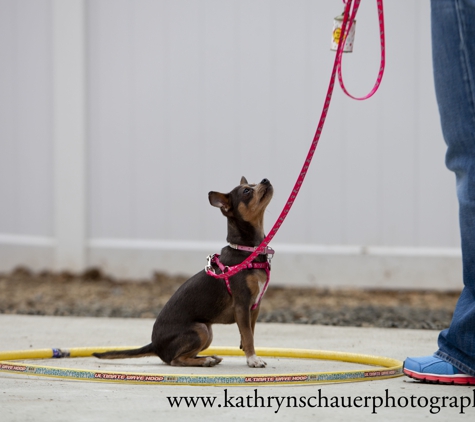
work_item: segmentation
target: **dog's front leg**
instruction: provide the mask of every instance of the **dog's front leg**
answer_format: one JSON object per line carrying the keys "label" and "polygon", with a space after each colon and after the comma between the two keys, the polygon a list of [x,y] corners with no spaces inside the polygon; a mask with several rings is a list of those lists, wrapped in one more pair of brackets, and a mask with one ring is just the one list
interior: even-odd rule
{"label": "dog's front leg", "polygon": [[247,361],[248,367],[255,367],[262,368],[266,366],[266,362],[256,355],[254,345],[253,328],[251,318],[251,314],[248,308],[241,306],[235,308],[235,317],[241,336],[241,347],[245,353]]}
{"label": "dog's front leg", "polygon": [[[255,324],[256,324],[259,313],[259,305],[256,309],[252,310],[251,311],[251,329],[253,338],[254,338],[255,330]],[[241,340],[240,345],[240,349],[243,350],[242,339]]]}

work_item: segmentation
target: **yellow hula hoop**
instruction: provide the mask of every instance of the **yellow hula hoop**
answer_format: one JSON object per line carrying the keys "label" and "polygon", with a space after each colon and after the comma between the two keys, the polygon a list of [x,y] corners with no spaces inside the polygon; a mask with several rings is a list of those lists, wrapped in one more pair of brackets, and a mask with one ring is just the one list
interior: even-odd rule
{"label": "yellow hula hoop", "polygon": [[[85,348],[20,350],[0,352],[0,372],[86,381],[112,382],[130,384],[179,385],[219,386],[306,385],[327,383],[356,382],[383,379],[397,377],[402,375],[402,362],[391,358],[351,353],[304,349],[272,348],[256,348],[258,356],[289,358],[327,360],[348,362],[374,366],[372,369],[331,372],[292,373],[264,375],[257,371],[251,374],[219,375],[202,374],[198,375],[176,374],[138,373],[110,371],[88,370],[35,365],[10,361],[39,359],[92,357],[92,353],[110,350],[124,350],[132,347],[89,347]],[[241,356],[245,355],[240,349],[232,347],[211,347],[201,353],[208,355]]]}

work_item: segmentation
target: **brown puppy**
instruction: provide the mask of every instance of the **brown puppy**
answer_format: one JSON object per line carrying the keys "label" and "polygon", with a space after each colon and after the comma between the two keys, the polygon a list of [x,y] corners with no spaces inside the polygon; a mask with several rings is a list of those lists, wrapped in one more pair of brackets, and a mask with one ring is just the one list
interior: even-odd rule
{"label": "brown puppy", "polygon": [[223,248],[217,262],[209,259],[209,266],[189,279],[175,292],[159,314],[153,327],[151,343],[141,348],[121,351],[113,351],[93,354],[100,359],[113,359],[157,355],[168,364],[176,366],[213,366],[221,362],[222,358],[215,356],[196,356],[203,350],[209,347],[212,341],[212,324],[218,323],[225,324],[237,323],[241,336],[241,348],[244,350],[249,367],[265,367],[266,363],[256,355],[254,347],[254,329],[259,311],[259,302],[268,279],[268,259],[266,254],[258,255],[253,262],[256,268],[245,269],[230,277],[228,288],[225,280],[212,277],[209,272],[221,273],[220,268],[233,266],[241,263],[264,238],[263,218],[265,210],[273,195],[273,187],[267,179],[263,179],[259,184],[249,184],[243,176],[240,185],[227,194],[209,192],[210,204],[221,209],[222,214],[227,218],[228,233],[227,238],[229,245]]}

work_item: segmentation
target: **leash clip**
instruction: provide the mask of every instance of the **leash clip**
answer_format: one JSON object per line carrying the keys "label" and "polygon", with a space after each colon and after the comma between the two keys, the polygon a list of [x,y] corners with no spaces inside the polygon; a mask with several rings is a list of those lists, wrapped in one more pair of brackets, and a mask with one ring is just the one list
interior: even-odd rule
{"label": "leash clip", "polygon": [[267,256],[267,261],[269,266],[269,270],[271,270],[271,260],[273,259],[274,255],[274,250],[272,250],[272,253],[268,253]]}
{"label": "leash clip", "polygon": [[275,252],[275,250],[269,246],[266,247],[267,257],[268,261],[270,262],[271,259],[273,259]]}
{"label": "leash clip", "polygon": [[273,259],[275,252],[275,250],[269,246],[267,246],[266,249],[267,255],[267,259],[269,266],[269,271],[271,268],[271,260]]}

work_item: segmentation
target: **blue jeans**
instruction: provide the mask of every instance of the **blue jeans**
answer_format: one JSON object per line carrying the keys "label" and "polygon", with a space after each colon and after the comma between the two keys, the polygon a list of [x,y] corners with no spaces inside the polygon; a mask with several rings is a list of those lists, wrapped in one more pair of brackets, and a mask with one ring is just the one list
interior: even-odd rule
{"label": "blue jeans", "polygon": [[446,166],[455,173],[459,208],[459,217],[461,236],[464,287],[455,309],[450,327],[440,333],[438,341],[439,349],[435,354],[467,374],[475,376],[475,0],[432,0],[431,5],[432,29],[432,46],[435,86],[444,138],[447,145]]}

